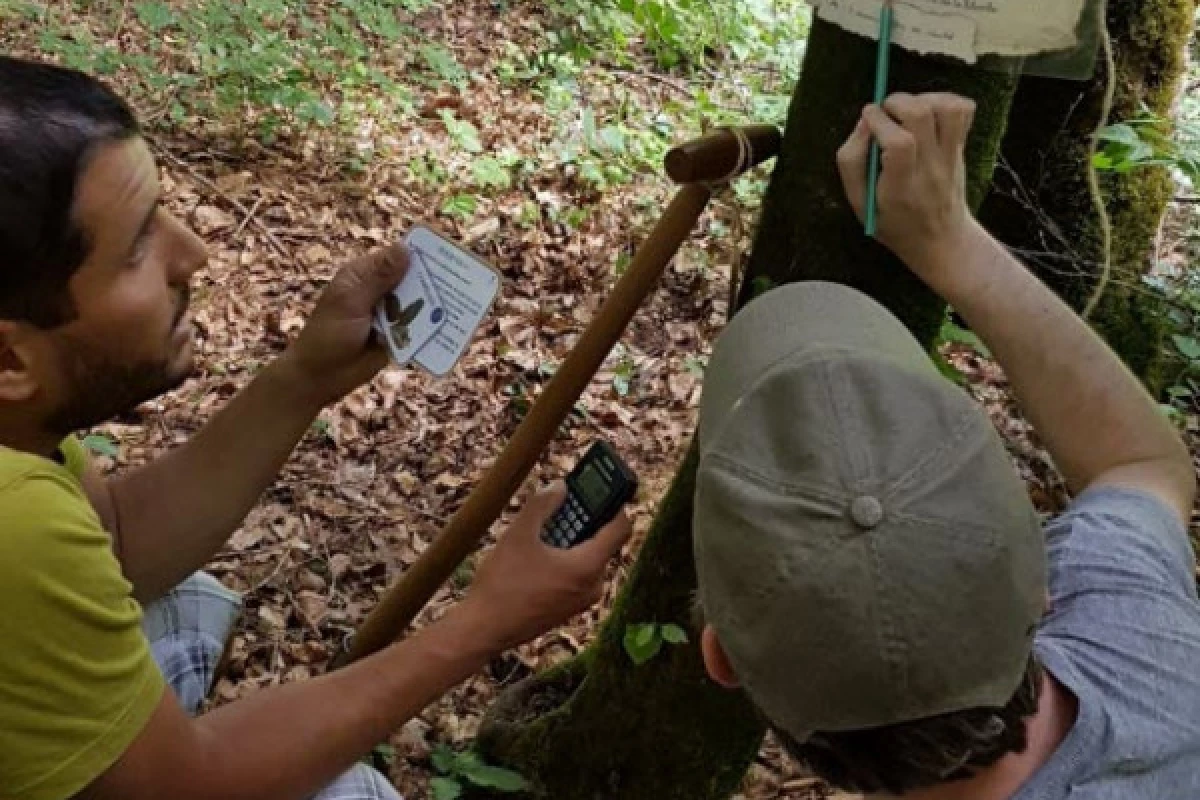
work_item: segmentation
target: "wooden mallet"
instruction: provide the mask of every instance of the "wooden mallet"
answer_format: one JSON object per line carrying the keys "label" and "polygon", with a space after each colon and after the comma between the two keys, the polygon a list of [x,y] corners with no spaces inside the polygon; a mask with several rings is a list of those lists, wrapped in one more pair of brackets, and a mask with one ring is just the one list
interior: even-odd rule
{"label": "wooden mallet", "polygon": [[431,545],[391,589],[353,637],[348,652],[336,662],[339,666],[376,652],[399,638],[433,595],[476,548],[509,503],[620,337],[696,224],[716,188],[778,154],[782,136],[773,125],[737,129],[723,129],[672,150],[666,157],[666,172],[682,186],[564,363],[560,366],[501,453],[498,459]]}

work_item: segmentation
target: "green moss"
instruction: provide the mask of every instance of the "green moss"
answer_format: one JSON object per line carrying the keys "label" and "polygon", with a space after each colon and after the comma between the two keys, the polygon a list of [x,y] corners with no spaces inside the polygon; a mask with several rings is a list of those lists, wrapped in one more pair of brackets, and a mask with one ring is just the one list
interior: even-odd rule
{"label": "green moss", "polygon": [[[695,635],[689,645],[668,648],[642,667],[633,666],[621,643],[628,623],[687,623],[696,582],[691,539],[696,452],[691,448],[663,502],[637,562],[594,646],[577,660],[510,690],[490,710],[477,742],[489,761],[515,768],[537,785],[536,796],[564,800],[715,800],[732,794],[758,751],[764,732],[763,723],[742,694],[720,689],[705,676]],[[885,250],[866,238],[846,202],[834,158],[872,92],[875,45],[818,21],[809,42],[803,76],[795,94],[783,151],[770,187],[742,301],[763,288],[806,279],[838,280],[860,287],[885,302],[928,343],[942,323],[943,305]],[[1010,78],[898,53],[894,70],[894,89],[958,91],[980,101],[980,121],[969,151],[971,196],[975,202],[984,197],[1015,83]]]}

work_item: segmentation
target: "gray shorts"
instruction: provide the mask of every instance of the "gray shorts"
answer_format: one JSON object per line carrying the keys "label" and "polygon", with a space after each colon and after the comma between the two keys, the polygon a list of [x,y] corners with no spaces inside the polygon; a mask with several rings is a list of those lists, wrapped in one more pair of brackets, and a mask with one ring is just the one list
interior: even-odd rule
{"label": "gray shorts", "polygon": [[[198,713],[216,678],[216,668],[239,614],[241,603],[239,596],[205,573],[196,573],[161,599],[146,607],[143,628],[150,643],[153,656],[184,709],[191,715]],[[312,800],[401,800],[400,796],[382,775],[364,764],[358,764],[316,796]]]}

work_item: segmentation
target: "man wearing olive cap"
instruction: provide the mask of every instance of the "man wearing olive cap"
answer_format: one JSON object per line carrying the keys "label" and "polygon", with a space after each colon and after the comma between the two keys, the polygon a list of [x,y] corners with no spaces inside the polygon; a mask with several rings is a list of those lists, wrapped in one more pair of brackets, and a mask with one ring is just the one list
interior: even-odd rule
{"label": "man wearing olive cap", "polygon": [[961,391],[940,377],[918,342],[885,309],[853,289],[826,283],[797,284],[766,293],[736,317],[715,348],[702,400],[695,533],[704,657],[710,675],[722,685],[742,687],[796,757],[840,789],[926,800],[1200,798],[1200,607],[1186,522],[1194,504],[1195,478],[1190,454],[1145,391],[1092,331],[976,223],[966,206],[963,153],[975,110],[970,101],[947,95],[896,95],[881,108],[870,106],[838,159],[855,210],[863,210],[870,139],[882,143],[884,168],[879,186],[880,240],[965,318],[994,353],[1076,497],[1069,510],[1043,528],[991,422]]}

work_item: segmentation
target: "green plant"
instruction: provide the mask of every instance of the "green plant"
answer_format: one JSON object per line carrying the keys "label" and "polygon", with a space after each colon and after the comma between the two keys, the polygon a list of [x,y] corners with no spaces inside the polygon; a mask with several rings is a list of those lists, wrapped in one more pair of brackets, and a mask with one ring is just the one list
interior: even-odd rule
{"label": "green plant", "polygon": [[613,388],[620,397],[625,397],[629,395],[633,383],[636,379],[638,370],[636,363],[623,345],[619,344],[614,349],[618,357],[617,362],[613,370],[614,375],[612,381]]}
{"label": "green plant", "polygon": [[458,62],[454,54],[443,46],[436,44],[425,44],[418,49],[427,68],[442,80],[452,84],[458,88],[465,88],[467,81],[467,73]]}
{"label": "green plant", "polygon": [[478,754],[472,751],[457,752],[444,745],[440,745],[432,752],[431,759],[434,769],[440,774],[430,782],[434,800],[454,800],[462,795],[467,785],[498,792],[520,792],[529,788],[526,781],[518,772],[486,764]]}
{"label": "green plant", "polygon": [[681,626],[674,624],[644,623],[640,624],[631,624],[626,627],[623,642],[625,652],[636,666],[640,666],[652,659],[661,652],[664,643],[675,645],[686,644],[689,640],[686,632]]}
{"label": "green plant", "polygon": [[471,122],[458,119],[452,111],[444,109],[439,114],[451,138],[462,148],[470,153],[479,153],[483,151],[483,147],[478,129]]}
{"label": "green plant", "polygon": [[510,188],[512,184],[512,177],[509,171],[497,157],[482,157],[475,160],[471,167],[474,183],[481,188],[490,188],[502,190]]}
{"label": "green plant", "polygon": [[966,346],[982,357],[990,359],[992,356],[990,351],[978,336],[972,331],[963,328],[957,324],[950,309],[947,309],[947,314],[938,335],[937,343],[939,346],[945,344],[957,344]]}
{"label": "green plant", "polygon": [[435,187],[440,186],[448,180],[449,175],[442,162],[431,154],[425,153],[410,160],[407,166],[414,180],[425,187]]}
{"label": "green plant", "polygon": [[699,379],[704,378],[708,363],[708,358],[704,356],[687,355],[684,360],[684,367],[687,372]]}
{"label": "green plant", "polygon": [[[3,0],[5,7],[39,23],[39,48],[71,67],[101,74],[125,73],[121,88],[150,107],[163,107],[167,119],[183,125],[189,118],[255,129],[263,140],[273,138],[280,130],[330,126],[339,120],[339,108],[350,101],[342,122],[355,124],[363,107],[383,117],[412,113],[411,91],[379,68],[379,53],[417,36],[401,15],[425,9],[432,0],[210,0],[204,3],[174,3],[163,0],[138,0],[131,4],[42,4],[16,0]],[[124,51],[115,46],[117,32],[138,28],[137,49]],[[435,74],[461,78],[446,61],[446,54],[428,53]]]}
{"label": "green plant", "polygon": [[478,201],[475,196],[468,194],[456,194],[447,199],[441,208],[441,213],[451,217],[464,220],[469,219],[474,215],[478,207]]}
{"label": "green plant", "polygon": [[1200,126],[1181,119],[1175,125],[1147,111],[1132,119],[1107,126],[1098,133],[1099,147],[1094,159],[1097,170],[1124,173],[1139,168],[1162,166],[1176,169],[1195,185],[1200,184]]}

